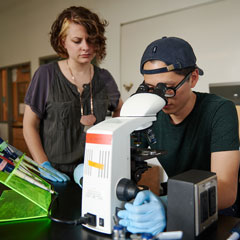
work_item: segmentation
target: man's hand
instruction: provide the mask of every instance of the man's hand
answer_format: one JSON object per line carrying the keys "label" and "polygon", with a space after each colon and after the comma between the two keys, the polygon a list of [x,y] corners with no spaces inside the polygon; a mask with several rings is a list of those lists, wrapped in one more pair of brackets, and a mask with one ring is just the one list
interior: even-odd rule
{"label": "man's hand", "polygon": [[129,232],[136,233],[150,233],[155,235],[164,230],[166,226],[166,221],[165,210],[160,198],[155,195],[150,191],[146,190],[147,191],[142,191],[138,193],[133,203],[134,204],[126,203],[125,206],[126,210],[122,210],[118,212],[118,216],[123,219],[118,223],[126,227]]}

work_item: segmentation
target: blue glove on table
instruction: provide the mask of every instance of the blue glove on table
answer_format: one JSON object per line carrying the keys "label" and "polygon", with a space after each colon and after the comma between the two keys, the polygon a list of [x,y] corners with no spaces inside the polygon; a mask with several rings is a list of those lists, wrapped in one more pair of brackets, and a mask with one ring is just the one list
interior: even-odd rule
{"label": "blue glove on table", "polygon": [[145,190],[138,193],[133,203],[126,203],[125,206],[126,210],[122,210],[118,212],[118,217],[122,218],[118,223],[126,227],[129,232],[136,233],[151,233],[152,235],[156,235],[164,230],[166,226],[166,219],[164,206],[161,201],[159,197],[158,197],[149,190]]}
{"label": "blue glove on table", "polygon": [[[54,182],[64,182],[70,180],[69,176],[68,176],[65,174],[60,172],[51,166],[51,163],[48,161],[46,161],[42,163],[41,166],[45,168],[49,171],[51,172],[50,174],[49,172],[42,170],[44,169],[39,168],[41,176]],[[52,172],[54,174],[51,174]]]}
{"label": "blue glove on table", "polygon": [[83,176],[83,170],[84,164],[82,163],[83,164],[79,164],[74,170],[73,177],[74,175],[74,180],[82,189],[81,179]]}

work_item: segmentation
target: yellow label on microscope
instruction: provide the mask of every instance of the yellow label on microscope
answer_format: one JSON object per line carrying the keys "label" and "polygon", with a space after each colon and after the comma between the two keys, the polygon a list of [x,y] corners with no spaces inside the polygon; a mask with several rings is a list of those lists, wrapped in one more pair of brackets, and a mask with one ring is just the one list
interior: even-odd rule
{"label": "yellow label on microscope", "polygon": [[104,167],[104,165],[99,163],[94,162],[90,160],[88,160],[89,167],[90,166],[100,169],[103,169]]}

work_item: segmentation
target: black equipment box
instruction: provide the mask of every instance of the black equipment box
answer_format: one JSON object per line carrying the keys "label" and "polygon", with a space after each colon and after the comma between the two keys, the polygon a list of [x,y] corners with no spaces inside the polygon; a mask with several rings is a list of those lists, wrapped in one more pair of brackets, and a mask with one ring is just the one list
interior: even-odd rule
{"label": "black equipment box", "polygon": [[178,175],[168,179],[168,197],[167,220],[167,231],[176,231],[180,230],[183,231],[183,240],[191,240],[196,239],[204,230],[217,221],[218,217],[217,194],[217,179],[216,174],[211,172],[199,170],[190,170]]}

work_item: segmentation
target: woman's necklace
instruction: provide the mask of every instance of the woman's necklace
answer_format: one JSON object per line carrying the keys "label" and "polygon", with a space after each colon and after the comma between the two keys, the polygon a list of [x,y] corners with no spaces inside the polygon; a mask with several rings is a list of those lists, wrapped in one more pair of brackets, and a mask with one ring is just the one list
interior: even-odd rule
{"label": "woman's necklace", "polygon": [[[90,86],[90,107],[91,113],[87,115],[84,115],[83,108],[83,103],[82,99],[80,102],[81,108],[81,114],[80,123],[85,126],[92,126],[96,121],[96,117],[94,116],[93,107],[92,87],[92,67],[90,66],[89,74],[90,76],[90,82],[89,80]],[[67,61],[67,65],[70,73],[71,74],[71,78],[74,83],[76,83],[76,79],[72,72],[72,71],[68,63],[68,59]]]}

